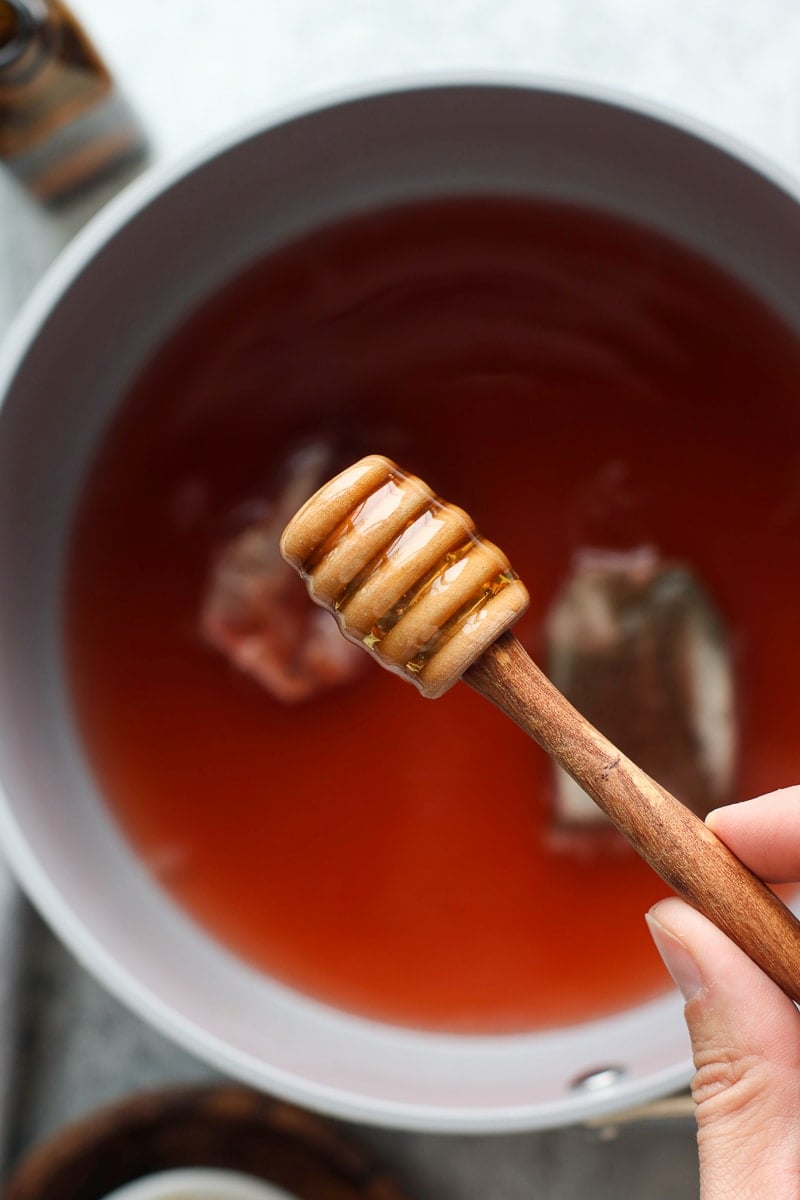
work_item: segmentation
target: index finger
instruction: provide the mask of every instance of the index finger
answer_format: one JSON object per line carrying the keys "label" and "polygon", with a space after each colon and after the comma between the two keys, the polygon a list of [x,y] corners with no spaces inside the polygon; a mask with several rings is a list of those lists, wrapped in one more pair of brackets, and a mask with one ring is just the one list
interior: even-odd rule
{"label": "index finger", "polygon": [[706,819],[707,826],[756,874],[771,883],[800,881],[800,786],[792,786],[749,800],[714,810]]}

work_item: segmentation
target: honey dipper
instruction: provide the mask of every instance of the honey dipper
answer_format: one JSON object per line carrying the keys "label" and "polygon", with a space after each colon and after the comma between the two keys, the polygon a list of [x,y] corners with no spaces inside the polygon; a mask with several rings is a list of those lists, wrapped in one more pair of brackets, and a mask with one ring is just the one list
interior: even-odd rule
{"label": "honey dipper", "polygon": [[436,698],[461,679],[496,705],[559,762],[603,810],[650,866],[680,895],[736,942],[795,1002],[800,1002],[800,923],[775,894],[727,849],[698,817],[626,757],[572,706],[532,661],[509,628],[528,605],[528,592],[499,548],[477,535],[471,518],[459,508],[436,497],[426,484],[380,455],[360,460],[321,488],[288,523],[281,540],[281,552],[303,577],[313,600],[335,613],[344,636],[368,650],[383,666],[413,682],[425,697]]}

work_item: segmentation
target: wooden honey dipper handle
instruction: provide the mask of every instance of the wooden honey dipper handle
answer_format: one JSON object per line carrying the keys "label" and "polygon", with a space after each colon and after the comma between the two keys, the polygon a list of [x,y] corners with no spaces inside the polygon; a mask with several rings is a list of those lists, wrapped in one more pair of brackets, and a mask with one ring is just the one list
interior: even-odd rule
{"label": "wooden honey dipper handle", "polygon": [[542,747],[579,783],[662,879],[738,944],[795,1002],[800,1002],[800,922],[781,900],[732,853],[696,815],[625,756],[569,703],[533,662],[513,634],[506,632],[464,673],[463,680],[498,707]]}
{"label": "wooden honey dipper handle", "polygon": [[386,667],[413,682],[425,696],[437,697],[461,678],[498,707],[539,744],[581,785],[662,879],[731,938],[795,1001],[800,1003],[800,923],[776,895],[726,848],[700,819],[626,757],[567,701],[534,663],[508,629],[528,604],[528,594],[499,548],[479,538],[468,515],[438,499],[422,481],[404,473],[388,459],[372,455],[343,472],[313,496],[287,526],[280,545],[285,556],[302,574],[315,601],[335,613],[344,636],[360,644]]}

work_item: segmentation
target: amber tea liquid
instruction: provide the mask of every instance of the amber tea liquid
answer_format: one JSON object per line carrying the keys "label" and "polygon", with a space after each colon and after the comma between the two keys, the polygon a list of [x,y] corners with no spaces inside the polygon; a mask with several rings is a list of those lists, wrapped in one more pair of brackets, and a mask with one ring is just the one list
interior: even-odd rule
{"label": "amber tea liquid", "polygon": [[470,199],[424,203],[357,217],[287,247],[251,269],[193,315],[142,373],[99,449],[76,516],[66,591],[65,644],[75,705],[91,764],[124,831],[164,887],[209,931],[241,956],[298,989],[351,1011],[418,1027],[482,1032],[533,1029],[585,1020],[646,1000],[669,985],[645,930],[644,912],[667,888],[623,843],[587,854],[554,852],[549,837],[552,773],[548,759],[507,720],[463,685],[432,703],[373,664],[360,682],[294,708],[281,705],[212,651],[198,634],[198,613],[209,562],[237,511],[268,492],[288,453],[310,435],[352,440],[355,454],[385,452],[473,514],[483,532],[503,546],[533,597],[517,632],[534,657],[540,652],[542,619],[580,547],[653,545],[664,557],[686,562],[707,587],[734,640],[741,745],[736,794],[744,797],[800,779],[797,600],[800,583],[800,347],[766,307],[715,268],[652,232],[578,209],[521,201]]}

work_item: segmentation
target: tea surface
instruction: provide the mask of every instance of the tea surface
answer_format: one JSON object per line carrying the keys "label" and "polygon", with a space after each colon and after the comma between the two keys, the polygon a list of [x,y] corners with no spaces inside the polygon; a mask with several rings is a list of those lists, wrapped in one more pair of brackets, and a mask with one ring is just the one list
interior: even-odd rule
{"label": "tea surface", "polygon": [[541,652],[542,620],[580,548],[649,546],[695,571],[727,623],[735,651],[741,744],[736,793],[742,797],[797,781],[800,655],[795,613],[800,573],[800,347],[769,311],[716,269],[650,231],[574,208],[499,199],[435,201],[360,216],[287,247],[251,269],[189,318],[140,376],[98,451],[75,521],[66,590],[65,644],[75,705],[91,763],[121,825],[156,877],[196,919],[233,950],[285,982],[333,1004],[392,1022],[461,1031],[521,1030],[580,1021],[645,1000],[669,986],[644,927],[643,913],[667,888],[623,845],[599,845],[594,853],[554,851],[549,834],[554,775],[546,757],[507,720],[463,685],[432,703],[373,664],[358,681],[299,705],[282,705],[212,650],[198,633],[198,616],[210,562],[245,507],[269,492],[287,456],[307,438],[322,435],[354,451],[387,453],[473,515],[483,533],[501,545],[532,594],[532,606],[516,630],[535,658]]}

